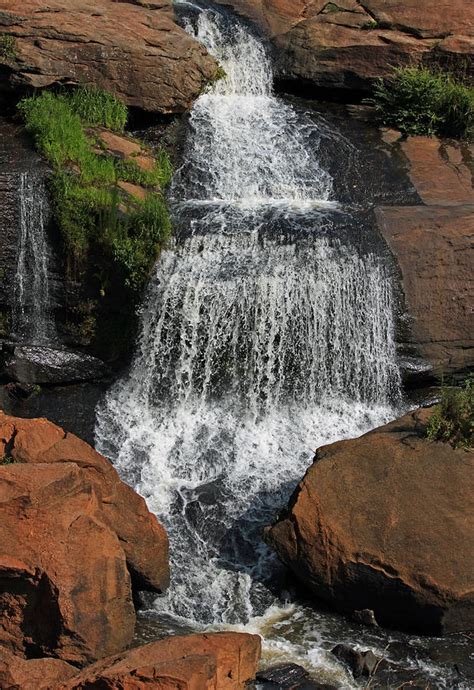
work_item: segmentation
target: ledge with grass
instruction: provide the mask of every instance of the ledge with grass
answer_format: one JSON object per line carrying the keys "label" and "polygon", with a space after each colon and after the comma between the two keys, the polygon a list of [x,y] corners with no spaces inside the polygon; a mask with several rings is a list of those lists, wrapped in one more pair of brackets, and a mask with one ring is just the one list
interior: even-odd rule
{"label": "ledge with grass", "polygon": [[35,145],[51,165],[50,187],[54,220],[63,249],[66,276],[70,284],[78,285],[83,301],[69,313],[66,329],[94,354],[110,361],[120,360],[129,349],[135,334],[136,308],[150,272],[171,232],[171,224],[164,192],[174,171],[165,150],[152,150],[125,132],[128,112],[125,105],[113,95],[94,88],[81,87],[72,92],[43,92],[39,95],[22,100],[18,107]]}

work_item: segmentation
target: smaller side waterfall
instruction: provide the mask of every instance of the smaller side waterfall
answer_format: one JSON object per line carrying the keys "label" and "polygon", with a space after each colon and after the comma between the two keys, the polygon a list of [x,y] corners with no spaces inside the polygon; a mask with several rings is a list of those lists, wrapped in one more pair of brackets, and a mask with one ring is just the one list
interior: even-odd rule
{"label": "smaller side waterfall", "polygon": [[54,334],[54,325],[51,315],[51,306],[48,268],[49,254],[45,228],[49,211],[45,186],[41,175],[24,171],[20,176],[19,200],[20,206],[19,240],[15,280],[13,314],[13,331],[17,337],[34,341],[36,343],[45,343],[51,340]]}

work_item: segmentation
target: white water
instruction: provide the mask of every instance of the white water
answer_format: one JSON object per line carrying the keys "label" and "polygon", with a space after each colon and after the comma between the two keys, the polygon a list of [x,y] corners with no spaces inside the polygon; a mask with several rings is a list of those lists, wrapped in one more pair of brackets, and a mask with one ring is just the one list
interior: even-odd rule
{"label": "white water", "polygon": [[112,389],[98,411],[97,446],[112,458],[123,476],[138,488],[170,533],[173,580],[169,593],[155,602],[154,609],[192,626],[234,626],[265,633],[267,656],[295,659],[346,687],[350,680],[324,650],[314,632],[294,640],[303,610],[296,604],[285,605],[273,588],[283,571],[261,539],[261,531],[284,505],[321,444],[360,434],[393,416],[398,387],[390,282],[377,255],[358,250],[357,235],[349,245],[337,231],[349,212],[336,208],[331,177],[319,166],[318,151],[321,133],[313,121],[273,96],[271,65],[260,42],[236,24],[229,33],[214,13],[202,12],[195,34],[222,63],[228,76],[200,98],[192,111],[184,163],[173,184],[176,223],[180,229],[175,246],[163,253],[150,287],[142,316],[142,337],[129,375]]}
{"label": "white water", "polygon": [[54,327],[51,316],[51,309],[48,268],[48,249],[45,226],[47,214],[47,197],[42,176],[31,172],[25,172],[20,175],[19,199],[20,203],[20,220],[17,265],[15,280],[13,319],[13,330],[16,336],[41,344],[51,341],[54,334]]}

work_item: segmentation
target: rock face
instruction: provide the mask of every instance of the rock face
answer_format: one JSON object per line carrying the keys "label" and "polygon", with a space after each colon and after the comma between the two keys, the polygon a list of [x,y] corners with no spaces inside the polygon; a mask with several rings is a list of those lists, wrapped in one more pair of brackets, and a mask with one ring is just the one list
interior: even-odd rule
{"label": "rock face", "polygon": [[384,136],[390,154],[402,159],[412,182],[423,204],[415,207],[380,207],[375,211],[379,229],[396,259],[398,266],[409,320],[399,338],[402,354],[423,358],[426,363],[425,371],[417,374],[416,367],[411,377],[416,384],[422,379],[440,379],[454,375],[462,379],[474,365],[474,193],[472,178],[472,160],[474,149],[472,145],[414,136],[403,141],[398,133],[386,132]]}
{"label": "rock face", "polygon": [[111,464],[84,442],[43,419],[25,420],[0,414],[0,485],[0,644],[20,657],[54,656],[65,661],[82,664],[119,651],[131,642],[135,621],[131,587],[160,592],[166,588],[169,580],[167,535],[154,516],[149,513],[143,500],[121,481]]}
{"label": "rock face", "polygon": [[339,442],[319,449],[313,464],[291,498],[288,510],[266,534],[267,540],[300,580],[317,595],[346,611],[368,608],[374,611],[376,619],[382,624],[435,633],[472,629],[474,624],[474,454],[463,450],[455,450],[448,444],[427,441],[424,430],[431,410],[420,410],[354,440]]}
{"label": "rock face", "polygon": [[474,6],[461,0],[348,0],[329,2],[322,0],[219,0],[219,4],[231,7],[238,13],[257,23],[275,45],[280,77],[287,80],[303,80],[314,86],[333,89],[367,90],[373,78],[389,74],[393,66],[433,61],[463,64],[469,61],[474,51]]}
{"label": "rock face", "polygon": [[0,60],[9,72],[11,85],[42,87],[60,84],[94,84],[115,93],[128,105],[163,113],[180,113],[187,109],[206,83],[216,73],[216,63],[199,44],[174,22],[171,0],[149,3],[115,2],[111,0],[50,0],[46,6],[39,0],[0,0],[0,33],[14,37],[14,46]]}
{"label": "rock face", "polygon": [[403,288],[411,321],[407,334],[407,342],[403,343],[404,349],[414,348],[430,365],[430,375],[438,379],[454,374],[463,378],[474,365],[474,305],[472,299],[474,292],[474,206],[464,206],[424,207],[387,207],[378,209],[377,216],[382,233],[395,256],[401,271]]}
{"label": "rock face", "polygon": [[255,677],[261,649],[261,642],[259,636],[240,633],[224,633],[200,634],[178,637],[170,637],[102,660],[86,669],[78,675],[60,685],[57,690],[84,690],[94,687],[103,687],[111,690],[155,688],[164,688],[171,690],[238,690],[244,687],[247,682]]}

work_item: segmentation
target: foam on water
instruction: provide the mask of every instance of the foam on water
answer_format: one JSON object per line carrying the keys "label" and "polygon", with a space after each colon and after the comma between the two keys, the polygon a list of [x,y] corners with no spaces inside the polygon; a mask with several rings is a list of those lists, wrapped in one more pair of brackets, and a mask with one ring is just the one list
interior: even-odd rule
{"label": "foam on water", "polygon": [[[167,595],[154,601],[154,610],[193,627],[243,627],[266,634],[266,656],[297,659],[347,688],[351,684],[342,668],[324,651],[320,640],[301,628],[303,637],[294,634],[305,614],[297,604],[285,603],[283,569],[261,539],[261,531],[284,505],[321,444],[360,434],[396,415],[391,404],[397,400],[399,377],[396,365],[391,284],[381,261],[374,253],[359,249],[356,236],[350,246],[338,234],[340,216],[331,216],[335,202],[331,177],[320,165],[317,154],[322,133],[311,119],[273,96],[271,63],[261,42],[237,22],[229,28],[213,11],[204,11],[190,29],[222,63],[227,75],[198,100],[192,111],[183,167],[176,174],[172,189],[175,223],[181,229],[173,246],[161,255],[143,308],[141,337],[130,373],[111,390],[98,410],[97,447],[112,458],[122,475],[142,493],[168,529],[171,538],[172,584]],[[263,220],[270,206],[272,222]]]}

